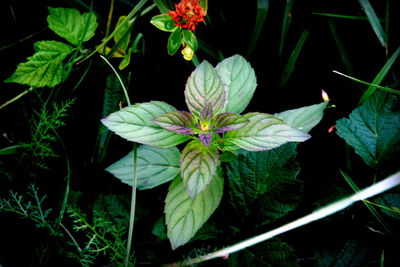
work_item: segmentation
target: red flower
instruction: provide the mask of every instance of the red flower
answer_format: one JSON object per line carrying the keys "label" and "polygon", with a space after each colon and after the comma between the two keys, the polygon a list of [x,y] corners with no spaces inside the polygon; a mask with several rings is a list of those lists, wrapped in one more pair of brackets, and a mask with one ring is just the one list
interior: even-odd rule
{"label": "red flower", "polygon": [[205,17],[206,13],[200,5],[199,6],[198,0],[181,0],[179,4],[175,4],[175,11],[169,11],[168,15],[175,21],[174,25],[193,31],[195,31],[197,24],[205,20],[204,15]]}

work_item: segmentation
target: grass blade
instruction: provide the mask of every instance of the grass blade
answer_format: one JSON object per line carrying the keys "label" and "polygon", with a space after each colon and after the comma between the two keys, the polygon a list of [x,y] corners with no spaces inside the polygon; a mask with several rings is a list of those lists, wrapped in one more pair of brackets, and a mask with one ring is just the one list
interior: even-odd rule
{"label": "grass blade", "polygon": [[372,27],[372,28],[381,44],[384,48],[387,48],[386,37],[386,35],[373,8],[370,3],[369,0],[359,0],[360,3]]}
{"label": "grass blade", "polygon": [[[372,214],[383,227],[388,233],[392,235],[392,233],[382,217],[380,215],[375,208],[375,207],[368,202],[364,200],[362,200],[363,202]],[[353,191],[357,193],[361,190],[359,188],[354,182],[344,171],[340,170],[339,170],[341,174],[346,181],[353,190]]]}
{"label": "grass blade", "polygon": [[304,30],[301,35],[294,49],[291,54],[287,64],[284,69],[280,83],[280,88],[284,88],[291,75],[294,71],[297,60],[302,50],[304,44],[307,39],[309,32],[308,30]]}
{"label": "grass blade", "polygon": [[257,3],[257,13],[256,22],[254,26],[252,37],[245,57],[249,58],[252,54],[259,38],[262,29],[265,23],[267,17],[269,6],[269,0],[258,0]]}
{"label": "grass blade", "polygon": [[310,14],[316,15],[328,17],[337,18],[353,20],[360,21],[367,21],[368,19],[367,17],[363,16],[358,16],[344,15],[340,14],[328,13],[313,12]]}
{"label": "grass blade", "polygon": [[281,55],[283,50],[286,38],[287,33],[292,20],[291,12],[294,0],[287,0],[286,3],[283,19],[282,27],[280,44],[279,51],[279,56]]}
{"label": "grass blade", "polygon": [[[379,85],[383,80],[384,79],[394,63],[398,57],[400,53],[400,46],[387,61],[380,71],[377,75],[372,82],[372,84],[377,85]],[[371,97],[374,92],[375,92],[376,88],[380,88],[381,87],[374,86],[370,86],[361,98],[360,103],[361,104]]]}

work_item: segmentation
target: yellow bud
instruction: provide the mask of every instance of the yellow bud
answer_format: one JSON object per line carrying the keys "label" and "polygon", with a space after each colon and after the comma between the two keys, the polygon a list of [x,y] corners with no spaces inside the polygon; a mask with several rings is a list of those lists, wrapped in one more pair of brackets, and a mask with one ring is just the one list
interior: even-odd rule
{"label": "yellow bud", "polygon": [[183,48],[181,52],[185,60],[190,61],[191,61],[194,54],[194,52],[187,44],[184,49]]}

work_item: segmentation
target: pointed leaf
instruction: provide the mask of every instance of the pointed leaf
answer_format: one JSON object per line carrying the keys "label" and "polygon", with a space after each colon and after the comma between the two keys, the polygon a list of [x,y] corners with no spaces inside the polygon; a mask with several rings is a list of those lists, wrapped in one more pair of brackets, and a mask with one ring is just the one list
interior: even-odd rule
{"label": "pointed leaf", "polygon": [[153,122],[152,121],[153,118],[174,110],[173,107],[163,102],[155,101],[144,103],[129,106],[111,114],[107,118],[102,119],[102,123],[118,135],[128,140],[160,148],[166,148],[178,145],[188,140],[189,137],[165,130]]}
{"label": "pointed leaf", "polygon": [[176,53],[180,46],[182,42],[182,35],[181,30],[177,28],[176,30],[171,33],[168,39],[167,47],[168,53],[169,55],[173,55]]}
{"label": "pointed leaf", "polygon": [[322,117],[323,117],[324,111],[328,103],[329,102],[322,102],[322,103],[304,107],[296,109],[286,111],[273,115],[285,121],[287,124],[304,132],[308,132],[321,121]]}
{"label": "pointed leaf", "polygon": [[120,16],[117,23],[116,28],[120,26],[119,29],[114,35],[114,40],[115,44],[119,44],[119,45],[118,49],[124,54],[126,54],[130,40],[131,35],[130,31],[132,22],[131,24],[128,20],[125,24],[121,25],[120,24],[125,20],[126,16]]}
{"label": "pointed leaf", "polygon": [[160,14],[162,15],[157,15],[151,18],[150,23],[152,24],[159,29],[163,31],[169,32],[173,32],[176,28],[177,30],[177,26],[174,25],[174,21],[171,16],[170,16],[167,14]]}
{"label": "pointed leaf", "polygon": [[271,149],[289,142],[302,142],[310,138],[310,135],[306,133],[291,127],[281,120],[269,114],[257,113],[249,113],[243,116],[247,118],[251,121],[246,126],[238,130],[230,131],[225,134],[224,141],[228,143],[236,145],[244,149],[252,151],[258,151]]}
{"label": "pointed leaf", "polygon": [[189,196],[193,199],[202,191],[203,191],[217,173],[217,168],[219,163],[219,159],[218,150],[214,147],[207,147],[202,144],[199,140],[194,140],[189,143],[185,147],[182,152],[181,159],[181,172],[182,178],[187,190]]}
{"label": "pointed leaf", "polygon": [[395,153],[399,152],[400,142],[400,114],[398,97],[384,92],[376,91],[372,98],[368,99],[366,103],[354,110],[350,115],[349,119],[344,118],[337,121],[337,134],[345,140],[347,144],[353,147],[355,150],[369,166],[374,167],[393,156]]}
{"label": "pointed leaf", "polygon": [[72,52],[74,48],[67,44],[55,41],[42,41],[34,43],[34,47],[35,53],[32,57],[27,57],[28,61],[24,63],[20,63],[12,76],[4,82],[12,82],[29,85],[35,87],[43,87],[47,86],[51,88],[62,82],[64,71],[62,61],[66,57]]}
{"label": "pointed leaf", "polygon": [[[144,145],[138,146],[137,155],[137,188],[141,190],[153,188],[169,181],[176,177],[180,172],[180,151],[175,147],[164,149],[160,149]],[[134,165],[133,152],[130,152],[123,158],[104,169],[112,174],[122,182],[131,186],[133,177]]]}
{"label": "pointed leaf", "polygon": [[255,73],[253,69],[247,61],[243,57],[239,55],[235,55],[222,61],[216,66],[216,70],[221,78],[226,88],[227,92],[227,103],[225,107],[226,112],[240,113],[244,111],[247,106],[252,98],[257,85]]}
{"label": "pointed leaf", "polygon": [[185,29],[183,31],[183,38],[186,44],[195,52],[198,48],[198,43],[195,35],[192,31]]}
{"label": "pointed leaf", "polygon": [[75,9],[67,8],[55,8],[49,7],[50,15],[46,18],[49,25],[49,28],[53,30],[56,34],[64,38],[73,44],[77,46],[81,41],[83,42],[87,41],[93,37],[98,24],[96,20],[96,17],[93,12],[88,12],[81,15],[79,11]]}
{"label": "pointed leaf", "polygon": [[185,99],[190,111],[196,116],[199,116],[204,109],[208,103],[210,104],[215,116],[223,110],[226,100],[225,89],[223,84],[218,74],[211,64],[206,61],[203,61],[190,76],[187,82],[185,90]]}
{"label": "pointed leaf", "polygon": [[223,189],[223,181],[220,177],[216,176],[212,179],[211,183],[193,200],[188,195],[184,184],[182,178],[178,176],[173,181],[170,186],[165,202],[165,214],[168,236],[173,250],[174,249],[187,243],[207,220],[219,205],[222,197]]}
{"label": "pointed leaf", "polygon": [[185,135],[194,134],[192,130],[196,122],[195,118],[194,117],[191,113],[184,111],[173,111],[159,116],[153,119],[153,122],[165,129],[171,131],[181,134]]}
{"label": "pointed leaf", "polygon": [[218,133],[222,133],[228,131],[237,130],[244,127],[245,126],[249,123],[249,119],[243,116],[235,114],[236,113],[223,113],[218,115],[217,115],[214,120],[213,124],[216,129],[215,132]]}

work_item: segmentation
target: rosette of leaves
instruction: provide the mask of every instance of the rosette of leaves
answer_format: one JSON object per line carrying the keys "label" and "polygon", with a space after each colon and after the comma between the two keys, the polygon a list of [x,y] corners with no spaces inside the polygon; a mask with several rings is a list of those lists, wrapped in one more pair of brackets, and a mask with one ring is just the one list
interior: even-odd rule
{"label": "rosette of leaves", "polygon": [[[184,94],[189,111],[178,111],[167,103],[156,101],[132,105],[111,114],[102,120],[103,124],[118,135],[128,140],[159,149],[158,154],[170,153],[169,149],[190,140],[179,155],[179,172],[173,172],[163,182],[173,179],[166,200],[165,212],[168,235],[173,249],[188,242],[211,215],[218,206],[222,196],[223,182],[217,170],[221,163],[220,158],[221,152],[242,149],[250,151],[260,151],[272,149],[289,142],[303,142],[311,137],[307,132],[299,129],[317,124],[327,103],[302,108],[278,114],[280,118],[269,114],[256,112],[240,115],[250,102],[257,85],[254,70],[242,56],[236,55],[221,61],[215,68],[205,60],[196,68],[188,79]],[[177,156],[175,152],[175,156],[163,156],[164,168],[172,168],[168,161]],[[110,172],[119,178],[118,169],[114,166]],[[146,181],[151,184],[160,184],[153,181]],[[155,161],[153,156],[148,162]],[[142,158],[139,150],[138,159]],[[289,125],[286,121],[291,122],[293,126]]]}

